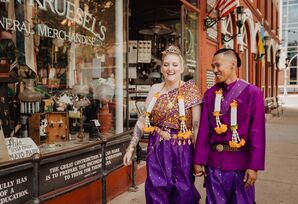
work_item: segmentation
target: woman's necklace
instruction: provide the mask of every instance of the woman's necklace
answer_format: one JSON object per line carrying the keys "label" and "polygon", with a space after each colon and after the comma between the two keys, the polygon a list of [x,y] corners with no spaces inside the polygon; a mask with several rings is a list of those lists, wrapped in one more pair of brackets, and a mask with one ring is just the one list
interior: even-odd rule
{"label": "woman's necklace", "polygon": [[175,103],[175,101],[171,101],[170,99],[169,92],[166,94],[167,98],[167,107],[168,109],[172,109],[174,107]]}
{"label": "woman's necklace", "polygon": [[[168,91],[166,88],[167,94],[166,92],[167,103],[167,107],[168,109],[172,109],[175,105],[177,97],[176,96],[174,101],[173,102],[170,98],[170,92],[172,91]],[[180,80],[178,86],[179,88],[180,86]],[[165,88],[165,83],[164,86]]]}

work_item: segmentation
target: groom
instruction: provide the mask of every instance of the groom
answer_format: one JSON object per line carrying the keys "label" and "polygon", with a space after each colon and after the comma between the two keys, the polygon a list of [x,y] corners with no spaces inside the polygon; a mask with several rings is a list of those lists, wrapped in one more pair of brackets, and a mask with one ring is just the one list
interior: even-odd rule
{"label": "groom", "polygon": [[259,170],[264,170],[265,150],[265,125],[264,102],[262,91],[257,87],[242,80],[239,80],[237,76],[237,70],[241,65],[241,61],[238,54],[233,49],[223,48],[217,51],[214,55],[212,63],[213,70],[219,83],[207,90],[204,96],[199,130],[195,147],[194,164],[194,170],[196,176],[206,175],[206,188],[207,194],[206,203],[238,203],[254,203],[255,199],[254,186],[257,179],[257,174]]}

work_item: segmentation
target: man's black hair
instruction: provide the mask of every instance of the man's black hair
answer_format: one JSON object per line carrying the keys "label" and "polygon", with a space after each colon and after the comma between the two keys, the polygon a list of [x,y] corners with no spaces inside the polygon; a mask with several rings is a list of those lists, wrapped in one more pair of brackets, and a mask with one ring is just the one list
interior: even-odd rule
{"label": "man's black hair", "polygon": [[227,53],[231,54],[231,53],[236,57],[237,61],[237,67],[239,68],[241,65],[241,60],[238,53],[233,49],[229,48],[222,48],[218,50],[214,53],[213,57],[214,56],[215,56],[222,53],[223,54],[229,54]]}

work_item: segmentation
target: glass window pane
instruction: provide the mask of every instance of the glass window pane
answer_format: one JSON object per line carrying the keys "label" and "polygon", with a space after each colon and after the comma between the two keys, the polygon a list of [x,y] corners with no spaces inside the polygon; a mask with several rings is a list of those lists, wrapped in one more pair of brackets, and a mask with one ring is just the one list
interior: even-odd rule
{"label": "glass window pane", "polygon": [[[123,114],[124,94],[123,90],[125,78],[125,50],[123,40],[126,34],[124,30],[123,21],[125,17],[123,1],[109,0],[88,1],[84,0],[63,0],[59,1],[8,1],[5,3],[1,3],[1,14],[0,25],[12,34],[12,40],[16,43],[18,62],[17,67],[20,67],[19,72],[24,74],[23,78],[35,78],[37,86],[45,92],[44,98],[58,98],[64,93],[74,94],[73,87],[77,85],[88,87],[85,92],[81,89],[76,91],[90,100],[89,106],[84,107],[84,125],[89,124],[90,120],[98,118],[101,125],[100,130],[107,133],[107,135],[122,132],[124,121]],[[70,105],[62,111],[76,111],[77,107]],[[54,104],[53,111],[57,111],[58,104]],[[76,120],[71,120],[70,128],[72,128],[72,122]]]}
{"label": "glass window pane", "polygon": [[185,77],[192,78],[195,76],[197,64],[197,21],[198,17],[196,12],[192,12],[186,9],[185,12],[184,28],[184,40],[185,38],[184,45],[184,52],[186,64],[186,69],[184,73]]}

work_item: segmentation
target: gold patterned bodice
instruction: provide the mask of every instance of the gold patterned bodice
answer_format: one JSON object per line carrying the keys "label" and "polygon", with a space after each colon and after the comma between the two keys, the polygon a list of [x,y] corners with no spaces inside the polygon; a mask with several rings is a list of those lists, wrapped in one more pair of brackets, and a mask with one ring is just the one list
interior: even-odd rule
{"label": "gold patterned bodice", "polygon": [[[152,111],[151,117],[152,116],[151,120],[155,126],[161,126],[179,130],[180,125],[179,118],[178,101],[177,97],[178,93],[178,88],[177,88],[165,94],[162,94],[156,103]],[[191,107],[201,103],[201,96],[198,89],[193,80],[188,81],[180,87],[180,92],[184,97],[185,108],[186,124],[187,128],[190,129],[192,128],[192,114]]]}

